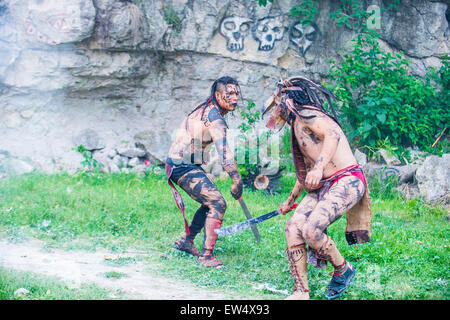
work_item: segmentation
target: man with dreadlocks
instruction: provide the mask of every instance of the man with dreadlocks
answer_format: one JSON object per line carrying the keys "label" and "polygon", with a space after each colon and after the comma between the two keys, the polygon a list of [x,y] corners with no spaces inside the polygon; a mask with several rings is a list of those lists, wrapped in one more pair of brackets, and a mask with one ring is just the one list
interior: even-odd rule
{"label": "man with dreadlocks", "polygon": [[[297,180],[293,189],[286,201],[279,206],[283,214],[289,212],[292,205],[303,191],[308,191],[287,223],[285,230],[289,265],[294,281],[294,293],[287,299],[309,299],[309,290],[307,274],[307,263],[313,264],[317,267],[325,267],[328,261],[333,265],[334,271],[325,296],[331,300],[343,294],[351,282],[355,274],[355,267],[343,257],[337,248],[335,242],[326,234],[327,227],[347,212],[347,224],[345,234],[348,244],[370,242],[370,227],[371,213],[369,193],[364,175],[355,158],[334,112],[331,98],[336,99],[329,90],[303,77],[294,77],[287,80],[278,82],[276,90],[267,101],[263,115],[273,108],[266,126],[270,129],[281,129],[287,121],[291,128],[291,147]],[[328,114],[319,95],[325,95],[333,115]]]}
{"label": "man with dreadlocks", "polygon": [[[235,110],[240,94],[239,84],[235,79],[227,76],[218,79],[212,84],[210,97],[203,103],[198,106],[184,118],[169,152],[166,164],[166,174],[176,202],[184,217],[185,229],[185,234],[175,242],[174,248],[196,256],[197,263],[212,267],[218,267],[223,264],[213,256],[213,250],[218,236],[214,230],[221,227],[223,218],[226,208],[226,201],[216,186],[207,176],[201,165],[210,146],[214,143],[222,163],[222,166],[232,180],[231,193],[235,199],[239,199],[243,191],[243,184],[234,159],[234,155],[227,143],[227,124],[224,119],[224,115],[231,111]],[[190,226],[186,221],[182,199],[172,182],[178,185],[192,198],[201,204],[200,208],[195,212]],[[204,227],[204,239],[201,253],[194,245],[194,238]]]}

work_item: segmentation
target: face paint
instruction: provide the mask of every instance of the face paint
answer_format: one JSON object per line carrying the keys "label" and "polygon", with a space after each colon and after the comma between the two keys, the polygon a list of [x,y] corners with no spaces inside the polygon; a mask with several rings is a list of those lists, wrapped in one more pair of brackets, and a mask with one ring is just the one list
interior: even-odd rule
{"label": "face paint", "polygon": [[227,86],[226,84],[225,90],[220,92],[216,92],[217,97],[216,97],[220,107],[225,110],[228,111],[234,111],[237,105],[239,98],[240,93],[239,90],[236,85],[232,84],[228,84]]}

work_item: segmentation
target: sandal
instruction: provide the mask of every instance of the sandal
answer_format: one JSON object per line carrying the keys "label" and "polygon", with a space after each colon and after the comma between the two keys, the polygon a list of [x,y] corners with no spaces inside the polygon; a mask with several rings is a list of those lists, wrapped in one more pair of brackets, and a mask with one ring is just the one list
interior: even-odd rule
{"label": "sandal", "polygon": [[220,267],[224,265],[212,255],[200,255],[202,256],[198,256],[196,260],[198,262],[196,263],[202,264],[208,267]]}
{"label": "sandal", "polygon": [[333,275],[329,285],[328,286],[328,291],[325,296],[326,298],[330,299],[334,299],[342,295],[348,287],[352,281],[356,273],[356,271],[350,264],[349,266],[342,276],[335,272]]}
{"label": "sandal", "polygon": [[183,238],[179,238],[181,239],[176,240],[174,244],[173,248],[187,253],[192,255],[197,256],[199,255],[199,251],[195,246],[193,242],[194,241],[190,241]]}

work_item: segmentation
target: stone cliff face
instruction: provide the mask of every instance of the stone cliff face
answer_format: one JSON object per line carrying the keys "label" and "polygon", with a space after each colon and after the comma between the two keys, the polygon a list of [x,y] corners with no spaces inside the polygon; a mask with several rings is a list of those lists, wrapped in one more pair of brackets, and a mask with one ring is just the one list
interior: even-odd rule
{"label": "stone cliff face", "polygon": [[[45,172],[72,171],[80,167],[81,155],[73,149],[81,143],[95,152],[96,159],[105,164],[105,170],[116,171],[125,164],[136,166],[146,160],[163,161],[170,145],[171,136],[185,114],[208,96],[212,81],[223,75],[233,76],[240,82],[244,100],[240,105],[247,105],[247,100],[253,100],[259,107],[271,92],[277,79],[298,74],[320,81],[326,77],[330,59],[342,53],[341,47],[348,47],[354,34],[350,29],[337,27],[331,22],[329,12],[336,9],[336,2],[329,0],[319,1],[319,12],[312,26],[303,26],[288,14],[290,8],[299,1],[280,0],[261,8],[256,1],[219,0],[177,0],[167,1],[145,0],[126,1],[114,0],[0,0],[0,176],[36,170]],[[430,66],[439,67],[442,55],[448,54],[448,22],[446,16],[448,2],[403,0],[397,10],[382,10],[380,25],[384,48],[394,52],[403,51],[412,62],[416,73],[424,74]],[[383,9],[384,1],[367,1],[367,7],[374,4]],[[234,115],[229,122],[232,127],[238,116]]]}

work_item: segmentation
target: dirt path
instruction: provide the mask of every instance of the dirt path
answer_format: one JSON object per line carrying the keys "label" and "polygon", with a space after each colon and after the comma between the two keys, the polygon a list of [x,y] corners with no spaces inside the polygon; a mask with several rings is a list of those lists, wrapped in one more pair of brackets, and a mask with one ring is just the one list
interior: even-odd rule
{"label": "dirt path", "polygon": [[[196,286],[186,281],[182,282],[156,276],[151,273],[151,266],[137,258],[135,263],[120,265],[109,264],[107,259],[117,259],[118,255],[103,251],[92,252],[77,250],[66,251],[58,249],[43,249],[43,242],[36,240],[30,240],[19,243],[9,243],[4,239],[0,239],[0,266],[10,269],[32,272],[48,276],[56,276],[76,289],[83,283],[91,283],[106,289],[119,290],[128,298],[134,299],[187,300],[201,300],[250,299],[246,297],[237,296],[225,291],[213,290]],[[126,277],[114,278],[107,278],[104,273],[115,272],[126,275]],[[140,254],[119,254],[121,258],[132,258]]]}

